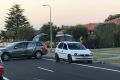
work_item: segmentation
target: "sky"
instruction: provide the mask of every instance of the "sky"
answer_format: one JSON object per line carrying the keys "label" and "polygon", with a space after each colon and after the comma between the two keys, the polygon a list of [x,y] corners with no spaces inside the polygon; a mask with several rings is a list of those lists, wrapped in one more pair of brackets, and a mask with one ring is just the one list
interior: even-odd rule
{"label": "sky", "polygon": [[79,24],[96,23],[103,22],[109,15],[120,14],[120,0],[0,0],[0,30],[4,29],[5,22],[7,15],[8,12],[9,14],[9,10],[14,4],[18,4],[22,6],[20,7],[25,10],[24,11],[23,15],[25,15],[29,22],[33,25],[35,29],[39,29],[42,25],[46,23],[50,20],[49,7],[45,6],[41,6],[44,5],[50,5],[51,7],[52,17],[52,21],[55,25],[59,26],[64,25],[74,25]]}

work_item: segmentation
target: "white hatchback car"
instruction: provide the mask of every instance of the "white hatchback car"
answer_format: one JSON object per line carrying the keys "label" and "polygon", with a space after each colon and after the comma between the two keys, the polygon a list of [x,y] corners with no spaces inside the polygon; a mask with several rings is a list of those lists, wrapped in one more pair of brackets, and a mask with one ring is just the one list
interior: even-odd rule
{"label": "white hatchback car", "polygon": [[92,63],[93,59],[93,55],[91,51],[89,49],[85,48],[86,47],[79,42],[59,42],[55,50],[55,58],[56,62],[59,62],[61,58],[62,59],[68,60],[69,64],[70,63],[74,61],[81,61],[85,60],[89,62],[90,63]]}

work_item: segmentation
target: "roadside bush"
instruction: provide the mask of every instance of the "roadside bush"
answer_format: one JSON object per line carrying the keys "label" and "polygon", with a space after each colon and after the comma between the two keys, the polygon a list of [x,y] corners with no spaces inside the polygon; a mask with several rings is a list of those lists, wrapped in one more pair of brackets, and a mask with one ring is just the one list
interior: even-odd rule
{"label": "roadside bush", "polygon": [[102,48],[107,48],[115,46],[114,45],[114,33],[116,26],[115,24],[111,23],[101,23],[97,25],[94,31],[95,31],[96,34],[99,39],[99,47]]}
{"label": "roadside bush", "polygon": [[77,25],[75,26],[71,26],[67,28],[64,29],[64,32],[68,34],[71,34],[75,40],[76,41],[80,41],[80,37],[83,37],[83,41],[84,39],[85,41],[88,36],[88,32],[87,28],[83,25]]}
{"label": "roadside bush", "polygon": [[120,47],[120,25],[117,25],[115,30],[114,31],[114,46],[116,47]]}

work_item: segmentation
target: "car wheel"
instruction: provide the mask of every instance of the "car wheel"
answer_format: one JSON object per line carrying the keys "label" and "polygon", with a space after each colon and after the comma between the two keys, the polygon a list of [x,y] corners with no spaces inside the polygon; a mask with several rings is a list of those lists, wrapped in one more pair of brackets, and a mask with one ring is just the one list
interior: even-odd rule
{"label": "car wheel", "polygon": [[55,55],[55,61],[58,62],[60,61],[60,59],[57,53]]}
{"label": "car wheel", "polygon": [[38,51],[38,52],[35,53],[35,58],[38,59],[42,58],[42,53]]}
{"label": "car wheel", "polygon": [[68,62],[70,63],[74,62],[72,60],[72,56],[70,55],[68,55]]}
{"label": "car wheel", "polygon": [[1,57],[3,61],[9,61],[10,59],[10,55],[8,53],[4,53]]}
{"label": "car wheel", "polygon": [[31,59],[32,57],[31,56],[27,56],[27,59]]}
{"label": "car wheel", "polygon": [[89,60],[88,63],[92,63],[92,60]]}
{"label": "car wheel", "polygon": [[4,80],[2,75],[0,78],[0,80]]}

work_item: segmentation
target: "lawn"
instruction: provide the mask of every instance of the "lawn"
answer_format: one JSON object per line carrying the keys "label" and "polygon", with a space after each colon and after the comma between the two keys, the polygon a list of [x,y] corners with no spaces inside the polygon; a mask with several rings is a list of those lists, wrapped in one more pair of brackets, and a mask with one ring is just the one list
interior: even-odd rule
{"label": "lawn", "polygon": [[104,48],[102,49],[91,49],[91,51],[93,51],[95,53],[103,53],[116,54],[120,54],[120,48]]}
{"label": "lawn", "polygon": [[120,56],[120,55],[115,55],[117,54],[113,55],[115,54],[105,54],[97,53],[93,53],[93,56],[95,59],[104,58],[116,57]]}
{"label": "lawn", "polygon": [[102,58],[107,58],[116,57],[120,57],[120,48],[106,48],[102,49],[91,49],[91,50],[93,53],[94,59],[100,59],[104,62],[112,63],[115,64],[113,63],[117,64],[120,64],[120,59],[110,59],[102,60]]}

